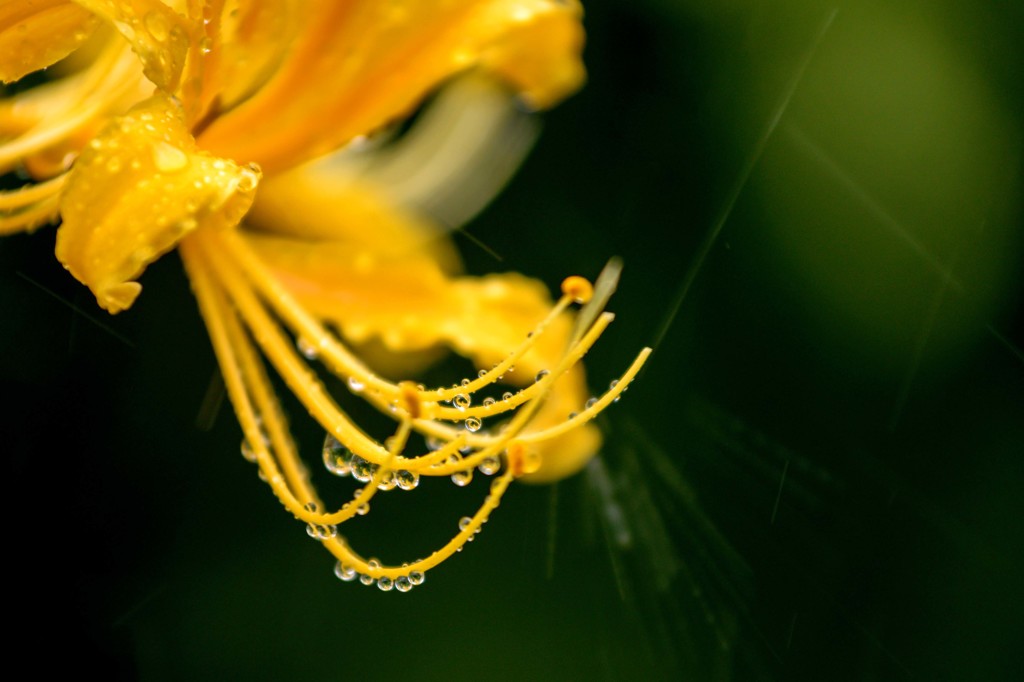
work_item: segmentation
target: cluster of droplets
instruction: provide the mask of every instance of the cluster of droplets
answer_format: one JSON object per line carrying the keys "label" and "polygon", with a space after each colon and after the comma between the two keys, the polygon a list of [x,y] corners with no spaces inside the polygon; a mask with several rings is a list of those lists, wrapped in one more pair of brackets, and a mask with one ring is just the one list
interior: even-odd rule
{"label": "cluster of droplets", "polygon": [[[380,590],[407,592],[424,581],[423,571],[411,570],[412,566],[430,568],[475,539],[513,478],[538,471],[541,456],[516,438],[536,407],[494,427],[496,433],[475,434],[485,427],[483,421],[536,399],[543,400],[554,377],[549,369],[542,369],[534,375],[534,386],[521,389],[526,395],[506,391],[500,396],[481,396],[478,391],[514,371],[513,361],[530,346],[526,344],[501,363],[500,377],[497,364],[489,370],[479,370],[477,382],[466,378],[448,388],[428,392],[425,386],[406,381],[391,386],[362,371],[347,376],[348,388],[401,423],[393,436],[367,452],[358,446],[359,438],[348,443],[341,425],[329,428],[322,446],[322,461],[331,475],[351,478],[364,486],[354,491],[354,500],[341,506],[348,514],[320,516],[317,504],[309,501],[297,515],[303,519],[309,536],[334,548],[339,534],[336,526],[322,521],[348,518],[369,512],[368,500],[376,491],[411,490],[418,486],[421,476],[448,476],[457,487],[470,486],[476,473],[491,477],[505,469],[505,475],[490,480],[490,491],[476,515],[459,519],[457,537],[429,560],[387,569],[376,559],[363,561],[342,553],[333,570],[341,581],[377,586]],[[308,360],[322,360],[333,367],[331,339],[319,331],[294,335],[297,352]],[[408,458],[403,456],[410,436],[422,437],[432,456]],[[607,403],[590,397],[583,409],[593,411]],[[631,380],[649,349],[624,376]],[[243,442],[243,455],[254,460],[253,447]],[[603,327],[588,332],[591,344]],[[575,359],[586,352],[581,340]],[[612,317],[606,313],[600,318],[605,326]],[[339,365],[331,370],[345,380]],[[567,365],[563,363],[554,370],[561,373]],[[387,453],[387,460],[380,459],[379,453]],[[511,425],[518,433],[507,433]],[[281,476],[275,474],[275,487]]]}
{"label": "cluster of droplets", "polygon": [[[328,472],[340,477],[350,476],[361,483],[370,483],[377,474],[379,466],[353,453],[332,435],[328,434],[325,438],[322,451],[323,463]],[[384,491],[392,490],[397,487],[403,490],[412,490],[419,485],[420,476],[417,472],[402,469],[394,471],[385,471],[379,476],[378,489]]]}
{"label": "cluster of droplets", "polygon": [[[357,581],[364,585],[368,586],[376,584],[379,589],[384,592],[395,590],[402,593],[409,592],[412,588],[423,584],[426,575],[421,571],[411,571],[407,574],[401,575],[394,579],[384,576],[375,579],[370,574],[361,574],[353,567],[339,561],[335,563],[334,571],[335,577],[344,582],[352,582]],[[369,568],[376,569],[381,568],[378,560],[372,559],[367,562]]]}
{"label": "cluster of droplets", "polygon": [[[319,541],[329,540],[337,536],[338,531],[336,526],[331,524],[318,524],[310,522],[306,527],[307,534],[312,538]],[[312,513],[316,513],[318,508],[315,502],[310,502],[303,506],[305,510]]]}

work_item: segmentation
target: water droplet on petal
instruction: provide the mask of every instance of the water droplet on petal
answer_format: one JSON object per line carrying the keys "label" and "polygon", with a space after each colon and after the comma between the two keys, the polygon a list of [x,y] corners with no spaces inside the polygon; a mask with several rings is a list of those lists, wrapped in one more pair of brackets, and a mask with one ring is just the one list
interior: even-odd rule
{"label": "water droplet on petal", "polygon": [[425,580],[425,573],[418,571],[413,571],[408,575],[410,583],[414,586],[418,586],[422,584]]}
{"label": "water droplet on petal", "polygon": [[391,591],[394,585],[393,580],[387,577],[382,577],[377,580],[377,585],[380,590],[386,592]]}
{"label": "water droplet on petal", "polygon": [[354,376],[350,376],[348,379],[348,386],[350,391],[357,394],[362,392],[366,385]]}
{"label": "water droplet on petal", "polygon": [[409,576],[400,576],[394,580],[394,586],[398,591],[403,593],[407,592],[411,590],[413,586]]}
{"label": "water droplet on petal", "polygon": [[474,417],[467,417],[464,422],[466,430],[472,432],[477,432],[481,428],[482,424],[481,419]]}
{"label": "water droplet on petal", "polygon": [[154,163],[159,171],[166,173],[171,173],[183,170],[188,164],[188,157],[182,150],[165,142],[158,142],[153,148]]}
{"label": "water droplet on petal", "polygon": [[151,36],[158,42],[162,42],[167,39],[169,32],[169,26],[165,17],[157,11],[151,11],[144,16],[144,26]]}
{"label": "water droplet on petal", "polygon": [[550,371],[546,369],[541,369],[535,377],[535,381],[539,382],[540,381],[550,374]]}

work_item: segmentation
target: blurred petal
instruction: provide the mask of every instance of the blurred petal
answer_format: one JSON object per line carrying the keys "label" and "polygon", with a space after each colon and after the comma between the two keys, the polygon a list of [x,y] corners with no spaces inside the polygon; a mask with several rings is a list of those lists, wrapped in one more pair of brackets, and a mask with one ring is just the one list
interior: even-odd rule
{"label": "blurred petal", "polygon": [[21,0],[1,0],[0,5],[0,82],[12,82],[31,72],[48,67],[66,56],[86,41],[99,23],[91,13],[72,3],[59,0],[38,0],[32,3]]}
{"label": "blurred petal", "polygon": [[310,241],[329,241],[354,253],[366,251],[388,258],[419,252],[443,264],[447,271],[460,269],[459,257],[443,231],[436,226],[394,206],[385,190],[368,185],[354,175],[320,164],[307,164],[281,175],[269,178],[261,185],[255,205],[246,223],[277,234],[294,235]]}
{"label": "blurred petal", "polygon": [[63,222],[58,231],[56,255],[75,277],[91,288],[101,306],[113,314],[130,306],[142,287],[135,280],[146,266],[174,246],[184,235],[202,226],[221,227],[237,224],[251,204],[259,176],[258,171],[210,155],[197,149],[185,126],[181,108],[166,95],[158,94],[111,122],[82,153],[71,172],[60,202]]}
{"label": "blurred petal", "polygon": [[119,38],[112,40],[113,34],[102,30],[94,34],[94,41],[63,62],[77,61],[79,69],[63,77],[20,92],[0,102],[0,135],[4,140],[0,147],[0,172],[6,172],[19,167],[38,179],[48,178],[65,171],[79,151],[91,140],[113,115],[122,113],[152,91],[152,85],[143,77],[138,61]]}
{"label": "blurred petal", "polygon": [[359,135],[365,135],[410,112],[428,92],[453,75],[478,66],[504,77],[535,107],[547,106],[572,92],[584,80],[579,55],[583,39],[579,3],[548,0],[460,0],[456,2],[381,2],[365,0],[349,3],[317,3],[304,8],[294,47],[270,80],[252,98],[214,120],[199,138],[203,146],[224,157],[252,159],[274,172],[333,151]]}

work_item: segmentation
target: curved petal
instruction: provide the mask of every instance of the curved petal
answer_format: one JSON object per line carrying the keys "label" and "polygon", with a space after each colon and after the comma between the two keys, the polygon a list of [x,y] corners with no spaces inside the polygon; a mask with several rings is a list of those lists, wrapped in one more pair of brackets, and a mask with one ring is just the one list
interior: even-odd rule
{"label": "curved petal", "polygon": [[89,12],[72,3],[61,0],[39,0],[32,2],[5,0],[0,3],[0,81],[5,83],[14,81],[29,73],[50,66],[65,57],[87,40],[98,24],[96,18]]}
{"label": "curved petal", "polygon": [[[247,241],[305,310],[336,326],[347,340],[357,344],[378,341],[393,354],[415,353],[445,345],[482,368],[489,367],[504,359],[551,309],[552,303],[543,284],[515,273],[477,277],[448,278],[431,258],[419,254],[391,258],[340,243],[312,243],[277,237],[247,235]],[[528,477],[534,481],[556,480],[579,470],[599,448],[601,440],[595,425],[587,424],[540,445],[542,468]],[[555,367],[565,350],[571,333],[572,319],[567,315],[557,319],[505,379],[510,383],[523,386],[532,382],[538,372]],[[588,396],[583,370],[577,365],[560,378],[529,430],[533,431],[565,421],[569,414],[582,408]]]}
{"label": "curved petal", "polygon": [[381,3],[376,0],[310,3],[301,14],[296,43],[275,73],[252,98],[218,117],[200,136],[201,145],[224,157],[253,159],[272,173],[337,149],[356,136],[367,134],[410,112],[436,85],[460,72],[476,67],[494,71],[510,81],[534,107],[549,106],[581,85],[584,72],[579,56],[583,40],[579,3],[550,0],[471,0]]}
{"label": "curved petal", "polygon": [[247,219],[247,224],[281,235],[293,235],[307,240],[343,243],[354,252],[361,250],[393,258],[418,252],[442,264],[445,271],[461,270],[460,260],[445,231],[430,223],[396,207],[386,191],[364,182],[354,174],[337,173],[314,165],[301,166],[284,174],[269,178],[262,184],[252,211]]}
{"label": "curved petal", "polygon": [[256,168],[240,166],[198,150],[185,125],[180,107],[167,95],[157,94],[113,121],[84,149],[72,170],[61,198],[62,224],[58,230],[56,256],[75,277],[92,289],[100,305],[112,314],[128,308],[142,288],[135,280],[148,264],[170,249],[186,234],[201,227],[221,227],[237,224],[252,203],[260,172]]}
{"label": "curved petal", "polygon": [[173,93],[177,90],[191,48],[198,45],[201,39],[202,13],[187,16],[176,11],[160,0],[76,0],[77,3],[113,24],[127,41],[143,63],[145,74],[152,82],[167,93]]}

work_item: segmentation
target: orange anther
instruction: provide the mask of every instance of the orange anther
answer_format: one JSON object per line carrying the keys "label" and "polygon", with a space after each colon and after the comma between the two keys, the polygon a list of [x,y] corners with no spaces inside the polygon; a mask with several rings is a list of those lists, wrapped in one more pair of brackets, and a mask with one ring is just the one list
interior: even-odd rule
{"label": "orange anther", "polygon": [[593,286],[588,280],[580,276],[571,276],[563,280],[561,287],[563,294],[571,297],[577,304],[585,304],[590,301],[593,295]]}
{"label": "orange anther", "polygon": [[416,384],[410,381],[404,381],[399,384],[401,406],[405,409],[411,419],[419,419],[421,415],[421,404],[419,396],[419,390]]}
{"label": "orange anther", "polygon": [[515,477],[517,477],[536,472],[540,467],[541,461],[538,453],[527,449],[524,444],[518,441],[511,441],[506,449],[506,453],[509,467]]}

